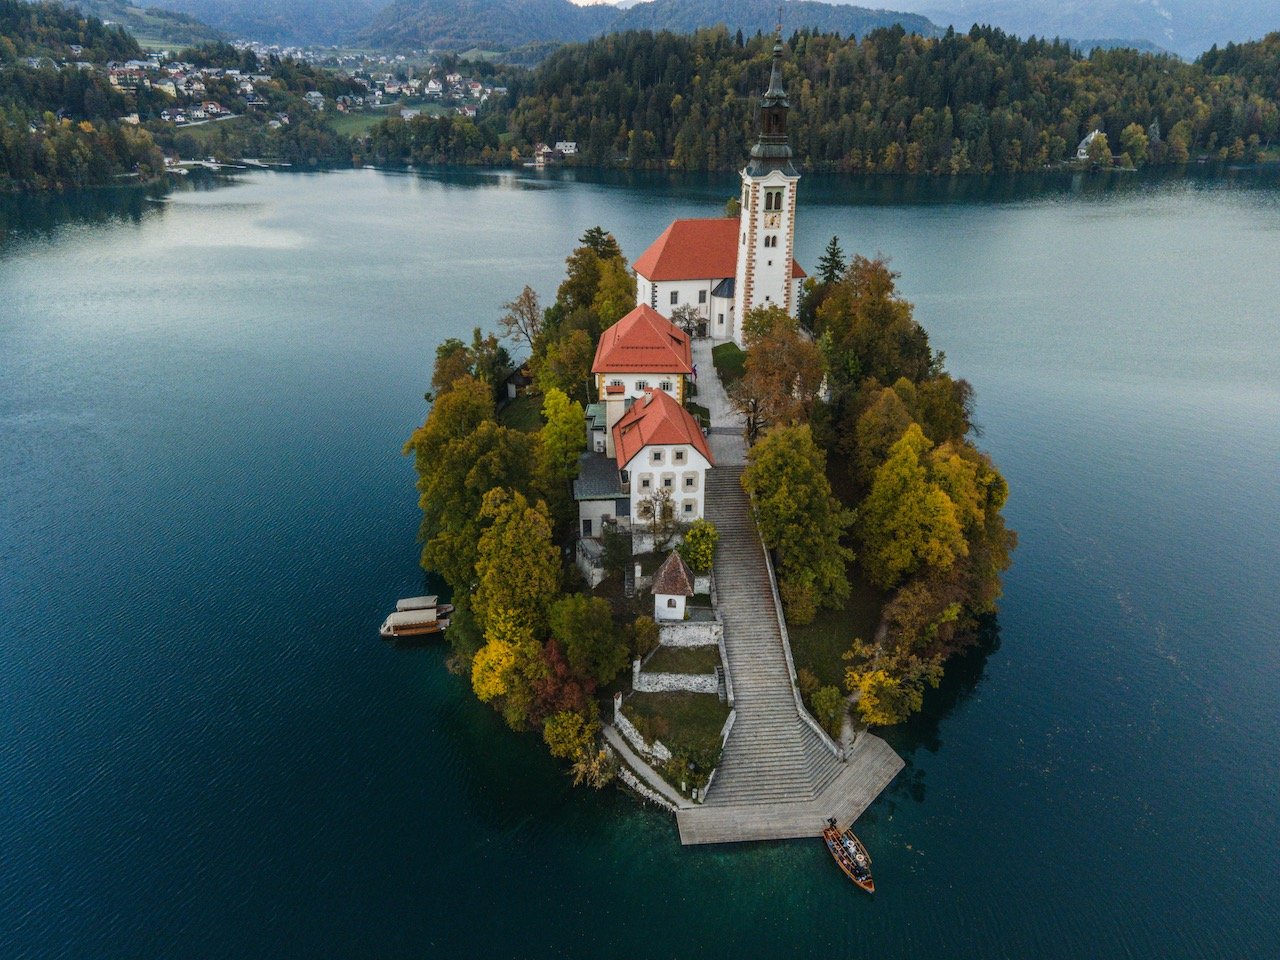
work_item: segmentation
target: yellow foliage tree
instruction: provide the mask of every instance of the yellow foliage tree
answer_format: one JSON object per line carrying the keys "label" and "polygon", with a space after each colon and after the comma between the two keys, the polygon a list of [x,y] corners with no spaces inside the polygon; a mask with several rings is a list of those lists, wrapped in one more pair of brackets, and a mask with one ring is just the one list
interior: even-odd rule
{"label": "yellow foliage tree", "polygon": [[516,654],[515,648],[511,643],[501,640],[489,640],[476,654],[472,663],[472,683],[473,691],[482,702],[488,702],[506,693],[508,689],[508,679],[515,664]]}
{"label": "yellow foliage tree", "polygon": [[590,757],[600,728],[598,721],[574,711],[564,711],[548,717],[544,723],[543,735],[552,755],[559,758],[577,761]]}

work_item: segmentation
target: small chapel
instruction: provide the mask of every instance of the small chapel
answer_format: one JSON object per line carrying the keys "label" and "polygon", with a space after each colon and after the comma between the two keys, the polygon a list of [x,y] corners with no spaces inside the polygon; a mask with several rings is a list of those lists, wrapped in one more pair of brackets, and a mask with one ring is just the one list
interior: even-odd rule
{"label": "small chapel", "polygon": [[783,48],[780,39],[774,46],[770,83],[761,101],[758,138],[741,173],[742,189],[739,218],[676,219],[635,262],[638,305],[645,305],[669,318],[679,307],[692,307],[706,323],[706,333],[714,339],[730,339],[745,348],[740,319],[752,308],[776,305],[796,316],[805,272],[794,258],[796,191],[800,176],[793,166],[786,125],[790,107],[782,77]]}

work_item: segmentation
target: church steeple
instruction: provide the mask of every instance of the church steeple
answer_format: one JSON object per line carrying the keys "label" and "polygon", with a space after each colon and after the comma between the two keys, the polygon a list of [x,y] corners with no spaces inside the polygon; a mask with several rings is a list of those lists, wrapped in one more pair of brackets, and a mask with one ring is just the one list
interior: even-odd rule
{"label": "church steeple", "polygon": [[773,49],[773,59],[769,85],[760,102],[760,118],[758,138],[750,153],[751,162],[749,166],[758,174],[771,169],[781,169],[789,173],[794,173],[790,163],[792,155],[788,139],[787,122],[790,106],[782,75],[783,46],[779,35]]}
{"label": "church steeple", "polygon": [[757,141],[741,174],[743,188],[732,322],[733,336],[740,346],[746,346],[741,323],[749,310],[777,305],[796,317],[803,273],[794,263],[794,236],[797,186],[800,178],[793,165],[787,129],[790,105],[783,80],[781,26],[774,46],[770,82],[760,102],[760,123]]}

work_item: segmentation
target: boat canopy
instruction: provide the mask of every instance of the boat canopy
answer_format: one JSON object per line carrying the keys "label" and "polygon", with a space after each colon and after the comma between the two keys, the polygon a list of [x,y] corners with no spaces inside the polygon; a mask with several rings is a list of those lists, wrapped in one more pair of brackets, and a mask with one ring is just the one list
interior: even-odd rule
{"label": "boat canopy", "polygon": [[399,611],[389,614],[384,625],[392,629],[409,627],[437,622],[437,612],[433,608],[428,610],[421,610]]}
{"label": "boat canopy", "polygon": [[400,612],[435,608],[437,605],[437,595],[430,595],[400,599],[397,601],[396,610]]}

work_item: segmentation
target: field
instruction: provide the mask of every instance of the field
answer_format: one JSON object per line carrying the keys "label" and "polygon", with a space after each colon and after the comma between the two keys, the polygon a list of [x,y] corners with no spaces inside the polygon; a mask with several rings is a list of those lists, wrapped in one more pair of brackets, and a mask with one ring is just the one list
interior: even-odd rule
{"label": "field", "polygon": [[650,659],[643,666],[646,673],[712,674],[720,662],[718,645],[696,647],[676,647],[660,646]]}

